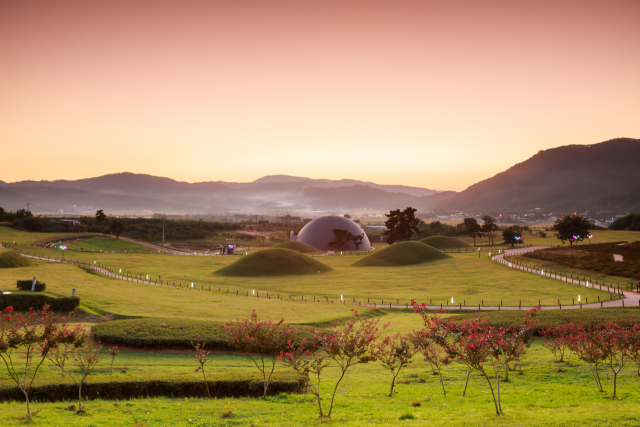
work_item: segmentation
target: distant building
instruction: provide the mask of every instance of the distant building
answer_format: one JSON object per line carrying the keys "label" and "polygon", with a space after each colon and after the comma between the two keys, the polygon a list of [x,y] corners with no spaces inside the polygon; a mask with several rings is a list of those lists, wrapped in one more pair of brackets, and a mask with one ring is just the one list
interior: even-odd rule
{"label": "distant building", "polygon": [[78,220],[58,220],[61,222],[73,225],[79,225],[82,223]]}

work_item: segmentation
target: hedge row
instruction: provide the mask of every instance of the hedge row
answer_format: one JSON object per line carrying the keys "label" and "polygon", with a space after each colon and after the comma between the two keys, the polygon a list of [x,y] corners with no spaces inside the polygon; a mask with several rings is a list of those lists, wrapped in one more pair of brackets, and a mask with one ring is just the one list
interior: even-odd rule
{"label": "hedge row", "polygon": [[43,305],[48,304],[53,311],[69,312],[77,308],[80,302],[79,297],[55,297],[46,295],[29,293],[31,294],[10,294],[0,295],[0,310],[3,310],[7,307],[11,306],[17,311],[27,311],[29,308],[40,309]]}
{"label": "hedge row", "polygon": [[[200,321],[181,319],[139,318],[141,319],[128,319],[105,322],[93,326],[92,330],[96,339],[103,344],[128,346],[149,349],[192,349],[192,341],[207,341],[206,348],[210,349],[227,350],[231,349],[227,342],[225,333],[221,322]],[[311,334],[306,327],[299,327],[295,335],[311,338]]]}
{"label": "hedge row", "polygon": [[[17,283],[17,288],[20,290],[31,291],[32,287],[32,280],[18,280]],[[46,284],[38,281],[36,281],[35,291],[38,292],[42,292],[46,290]]]}
{"label": "hedge row", "polygon": [[[196,378],[190,379],[178,379],[166,377],[124,379],[109,381],[92,381],[90,376],[82,389],[83,396],[88,400],[100,399],[111,400],[123,400],[147,397],[173,397],[177,398],[192,397],[208,397],[203,381]],[[245,396],[258,397],[262,395],[263,386],[262,378],[254,374],[233,373],[212,378],[207,381],[212,397],[240,397]],[[40,384],[33,387],[30,397],[31,401],[49,402],[78,400],[78,388],[75,383],[67,382],[50,382],[44,384]],[[304,381],[302,377],[296,374],[273,374],[268,394],[273,395],[281,393],[299,393],[304,391]],[[24,401],[24,394],[15,386],[5,385],[0,387],[0,402],[13,401]]]}
{"label": "hedge row", "polygon": [[[550,310],[542,310],[538,311],[535,317],[539,323],[536,332],[549,326],[557,326],[573,322],[578,324],[584,322],[585,324],[594,323],[603,324],[610,321],[619,321],[622,323],[640,323],[640,308],[590,308],[588,309]],[[462,322],[465,320],[470,320],[479,315],[490,324],[497,327],[515,327],[522,324],[523,317],[526,310],[509,310],[482,312],[473,312],[454,315],[450,318],[456,322]]]}

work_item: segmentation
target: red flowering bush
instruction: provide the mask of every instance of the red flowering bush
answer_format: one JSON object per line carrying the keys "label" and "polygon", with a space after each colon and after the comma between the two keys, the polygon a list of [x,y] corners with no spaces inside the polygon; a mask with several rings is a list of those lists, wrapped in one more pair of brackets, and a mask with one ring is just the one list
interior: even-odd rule
{"label": "red flowering bush", "polygon": [[[352,310],[356,319],[347,322],[339,327],[334,323],[329,330],[320,331],[310,328],[314,335],[315,340],[311,350],[304,339],[298,343],[288,339],[286,350],[281,352],[280,359],[282,363],[304,376],[307,380],[307,387],[317,397],[320,417],[331,417],[335,396],[340,383],[350,368],[354,365],[368,363],[377,359],[374,344],[379,335],[378,319],[361,318],[356,310]],[[330,361],[335,363],[340,370],[340,376],[334,387],[329,409],[326,416],[323,411],[320,390],[321,374]],[[317,383],[313,384],[311,375],[315,376]],[[389,324],[385,324],[382,328],[386,328]]]}
{"label": "red flowering bush", "polygon": [[393,392],[396,379],[402,369],[409,364],[416,351],[411,341],[410,336],[401,336],[397,334],[393,337],[388,337],[373,346],[375,355],[385,368],[390,370],[392,378],[389,397],[393,397]]}
{"label": "red flowering bush", "polygon": [[275,368],[276,361],[281,352],[288,348],[288,343],[296,329],[288,327],[284,322],[284,318],[275,323],[270,320],[260,320],[254,309],[250,318],[239,319],[223,326],[228,338],[229,344],[234,348],[244,353],[255,365],[262,374],[264,383],[263,398],[267,393],[270,381]]}
{"label": "red flowering bush", "polygon": [[208,397],[211,397],[206,377],[205,366],[209,361],[210,351],[205,350],[206,341],[202,343],[197,341],[191,343],[193,347],[194,354],[198,363],[200,366],[195,369],[195,373],[202,372],[204,382]]}
{"label": "red flowering bush", "polygon": [[[14,312],[12,306],[4,309],[0,318],[0,356],[11,379],[24,394],[27,407],[27,417],[31,417],[29,395],[35,379],[40,368],[51,351],[56,349],[61,345],[80,346],[83,338],[83,332],[80,328],[70,329],[68,323],[74,313],[70,313],[68,317],[58,317],[51,311],[49,306],[45,304],[41,310],[35,310],[31,309],[25,314]],[[14,363],[15,358],[23,358],[22,363]]]}

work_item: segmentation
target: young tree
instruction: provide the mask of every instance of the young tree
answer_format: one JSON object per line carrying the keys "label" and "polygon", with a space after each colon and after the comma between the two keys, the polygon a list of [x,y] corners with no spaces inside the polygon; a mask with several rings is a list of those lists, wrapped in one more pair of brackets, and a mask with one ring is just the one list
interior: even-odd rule
{"label": "young tree", "polygon": [[5,308],[0,319],[0,357],[4,363],[9,377],[24,394],[27,407],[27,416],[31,418],[31,412],[29,395],[40,367],[41,367],[50,351],[63,344],[79,345],[82,335],[82,331],[79,327],[74,330],[69,329],[68,321],[75,313],[70,313],[68,317],[58,317],[50,310],[50,306],[45,304],[41,310],[30,309],[26,314],[15,313],[12,307]]}
{"label": "young tree", "polygon": [[[194,354],[198,363],[200,366],[195,369],[195,373],[202,372],[204,382],[208,397],[211,398],[210,393],[206,377],[205,366],[210,360],[209,359],[210,351],[205,350],[206,341],[202,343],[198,341],[194,342],[190,342],[194,350]],[[199,339],[199,336],[196,338]]]}
{"label": "young tree", "polygon": [[572,325],[571,332],[564,337],[571,351],[588,364],[592,372],[597,387],[600,392],[604,392],[599,375],[599,366],[608,359],[609,353],[611,349],[600,326],[596,325],[586,326],[583,324],[579,326]]}
{"label": "young tree", "polygon": [[571,350],[565,337],[569,335],[576,326],[572,324],[568,324],[564,325],[561,325],[557,327],[549,327],[539,331],[543,338],[543,343],[541,344],[553,354],[556,363],[563,363],[566,354],[570,358]]}
{"label": "young tree", "polygon": [[288,347],[288,343],[296,329],[290,329],[284,322],[284,318],[275,324],[270,320],[262,320],[258,318],[257,314],[254,309],[250,318],[238,319],[223,326],[227,335],[229,344],[234,348],[244,353],[255,365],[262,374],[264,383],[263,398],[267,394],[271,376],[275,369],[275,365],[279,355]]}
{"label": "young tree", "polygon": [[125,228],[124,224],[122,222],[118,221],[113,221],[110,226],[110,230],[116,237],[118,239],[120,235],[124,232]]}
{"label": "young tree", "polygon": [[474,248],[476,244],[476,238],[481,238],[483,235],[482,228],[475,218],[464,218],[464,226],[469,234],[469,235],[474,241]]}
{"label": "young tree", "polygon": [[385,223],[387,230],[382,234],[387,236],[387,242],[390,244],[397,240],[404,241],[409,240],[413,234],[421,233],[418,227],[420,220],[414,216],[417,209],[409,207],[402,211],[398,209],[390,211],[389,214],[384,214],[388,219]]}
{"label": "young tree", "polygon": [[[638,344],[633,342],[635,337],[633,327],[622,325],[617,322],[609,322],[605,324],[604,333],[604,342],[607,342],[608,351],[606,351],[606,364],[611,370],[614,376],[614,386],[612,398],[617,397],[617,376],[625,365],[632,358],[634,351],[634,347]],[[638,327],[638,323],[634,326]]]}
{"label": "young tree", "polygon": [[574,242],[578,242],[583,240],[589,236],[588,230],[592,227],[587,219],[581,215],[566,215],[558,218],[554,224],[553,229],[556,230],[556,237],[564,243],[565,241],[569,241],[571,247]]}
{"label": "young tree", "polygon": [[115,359],[120,353],[120,351],[117,346],[113,346],[108,350],[110,357],[111,355],[110,372],[110,382],[112,378],[113,367]]}
{"label": "young tree", "polygon": [[[363,364],[377,360],[374,345],[379,333],[379,319],[361,318],[356,310],[352,310],[356,319],[347,322],[341,326],[334,324],[329,330],[321,331],[310,328],[314,335],[313,347],[316,351],[311,351],[304,340],[300,344],[289,340],[287,350],[281,353],[281,361],[307,378],[313,373],[319,379],[316,387],[309,381],[313,391],[317,398],[321,417],[330,417],[339,385],[349,369],[357,364]],[[332,361],[337,365],[340,371],[339,378],[335,384],[328,412],[325,416],[321,407],[320,388],[320,376],[323,370]],[[382,328],[386,328],[389,324],[385,324]]]}
{"label": "young tree", "polygon": [[490,243],[492,245],[494,244],[493,235],[494,232],[498,230],[498,227],[491,216],[485,216],[481,219],[483,220],[483,224],[481,227],[482,232],[489,237]]}
{"label": "young tree", "polygon": [[[63,372],[73,380],[78,387],[78,406],[77,413],[82,413],[86,411],[82,408],[82,388],[86,379],[100,359],[99,354],[102,347],[95,342],[91,333],[87,333],[83,330],[79,336],[82,340],[76,343],[72,346],[65,346],[61,349],[58,347],[53,349],[49,353],[47,357],[54,365],[59,367]],[[80,371],[80,375],[73,375],[65,365],[67,358]]]}
{"label": "young tree", "polygon": [[411,359],[415,353],[415,349],[411,342],[410,336],[402,336],[398,333],[393,337],[388,337],[373,346],[376,358],[381,361],[382,365],[391,371],[392,378],[389,397],[393,397],[394,386],[397,377],[402,369],[411,362]]}
{"label": "young tree", "polygon": [[[287,340],[287,349],[281,352],[279,358],[282,364],[289,367],[300,374],[305,380],[307,388],[317,399],[320,418],[326,418],[322,408],[322,399],[320,395],[321,385],[321,375],[324,369],[331,363],[326,359],[326,355],[315,347],[312,350],[304,337],[299,343],[292,340]],[[311,375],[316,376],[316,385],[311,379]]]}
{"label": "young tree", "polygon": [[[443,351],[441,347],[437,346],[435,342],[431,337],[432,333],[436,332],[435,328],[435,323],[432,323],[432,318],[425,319],[425,328],[414,332],[410,337],[413,346],[416,351],[421,353],[426,361],[430,364],[433,373],[439,375],[439,379],[443,392],[443,394],[446,398],[446,392],[441,370],[445,366],[452,362],[452,360],[447,353]],[[466,391],[466,385],[463,393],[463,397]],[[469,375],[467,376],[467,384],[468,382]]]}
{"label": "young tree", "polygon": [[640,376],[640,323],[635,323],[629,332],[631,336],[630,341],[631,345],[630,356],[632,360],[636,363],[637,367],[637,375]]}

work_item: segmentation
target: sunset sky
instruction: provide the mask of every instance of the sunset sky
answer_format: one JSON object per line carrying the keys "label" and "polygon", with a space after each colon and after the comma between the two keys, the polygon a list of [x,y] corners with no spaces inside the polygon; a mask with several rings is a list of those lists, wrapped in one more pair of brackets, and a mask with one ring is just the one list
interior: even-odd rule
{"label": "sunset sky", "polygon": [[528,158],[540,150],[570,144],[591,144],[618,137],[640,138],[640,1],[423,1],[261,1],[112,1],[49,1],[1,0],[0,9],[0,181],[74,179],[125,171],[165,176],[184,181],[251,181],[265,175],[283,174],[332,179],[349,178],[458,191]]}

